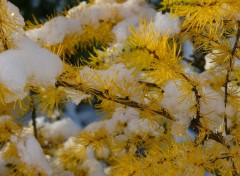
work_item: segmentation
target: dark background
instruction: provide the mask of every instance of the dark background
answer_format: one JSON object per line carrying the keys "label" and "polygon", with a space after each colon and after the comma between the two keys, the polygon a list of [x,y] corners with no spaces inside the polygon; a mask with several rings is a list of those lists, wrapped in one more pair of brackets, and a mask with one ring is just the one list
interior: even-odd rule
{"label": "dark background", "polygon": [[11,2],[19,8],[21,13],[26,21],[28,20],[32,21],[34,16],[38,19],[45,20],[47,16],[51,16],[51,15],[60,13],[61,12],[65,9],[69,9],[69,8],[77,5],[79,1],[80,2],[84,0],[8,0]]}
{"label": "dark background", "polygon": [[[68,9],[75,6],[80,2],[85,1],[89,1],[87,0],[8,0],[11,2],[19,8],[21,13],[26,21],[30,20],[31,21],[33,20],[33,16],[37,18],[35,19],[40,19],[44,21],[46,20],[47,16],[51,16],[51,15],[60,13],[65,10],[63,9]],[[150,3],[156,7],[157,10],[160,7],[158,3],[162,0],[149,0]]]}

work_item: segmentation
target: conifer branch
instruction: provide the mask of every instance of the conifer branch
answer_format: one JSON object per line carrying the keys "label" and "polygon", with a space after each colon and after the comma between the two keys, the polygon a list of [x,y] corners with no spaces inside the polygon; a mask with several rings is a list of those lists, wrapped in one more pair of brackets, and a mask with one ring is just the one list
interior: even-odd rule
{"label": "conifer branch", "polygon": [[[192,87],[192,89],[194,93],[196,101],[196,119],[200,120],[201,115],[200,114],[200,103],[201,95],[200,95],[196,85],[192,83],[192,82],[184,73],[180,73],[175,71],[175,73],[182,76]],[[150,50],[146,48],[146,50],[150,53],[148,54],[153,54],[155,59],[160,60],[160,59],[154,51],[150,51]],[[174,70],[176,70],[175,68]]]}
{"label": "conifer branch", "polygon": [[227,120],[227,116],[226,111],[228,100],[229,93],[228,92],[228,85],[230,81],[231,83],[230,76],[231,71],[232,73],[233,65],[233,60],[238,47],[238,44],[240,36],[240,21],[238,21],[238,30],[236,36],[236,38],[233,48],[231,52],[231,56],[229,60],[229,69],[227,70],[226,81],[224,85],[224,101],[225,109],[224,118],[224,122],[225,130],[226,134],[229,134],[230,132],[228,129]]}
{"label": "conifer branch", "polygon": [[196,85],[194,85],[190,79],[190,78],[187,77],[184,73],[180,73],[185,80],[192,86],[192,91],[194,92],[196,104],[195,107],[196,105],[196,119],[200,122],[201,115],[200,114],[200,103],[201,95],[200,95]]}
{"label": "conifer branch", "polygon": [[[88,88],[88,90],[86,93],[102,98],[108,100],[130,107],[138,109],[142,111],[146,110],[150,110],[152,112],[162,116],[170,120],[174,121],[176,120],[175,117],[171,116],[166,110],[162,108],[161,110],[154,110],[147,106],[134,101],[130,100],[127,98],[117,97],[119,96],[111,97],[107,96],[106,93],[103,92],[92,88]],[[211,132],[207,135],[205,137],[204,141],[208,139],[211,139],[224,145],[226,145],[223,137],[221,133],[214,133],[213,131],[209,131]],[[193,131],[199,132],[198,129],[200,128],[205,130],[208,131],[200,122],[200,118],[194,118],[191,123],[189,128],[195,130]],[[64,87],[70,88],[77,91],[84,91],[82,88],[76,85],[72,85],[66,82],[61,81],[57,81],[55,85],[57,87],[61,86]]]}
{"label": "conifer branch", "polygon": [[[161,110],[154,110],[149,107],[149,106],[136,102],[132,100],[129,100],[129,98],[124,98],[117,96],[111,97],[107,96],[107,93],[105,92],[100,91],[92,88],[88,88],[88,90],[86,93],[97,96],[98,97],[108,100],[130,107],[138,109],[142,111],[147,110],[149,110],[154,113],[165,117],[168,119],[175,121],[176,119],[169,114],[166,110],[162,108]],[[82,91],[81,87],[75,86],[77,85],[72,85],[66,82],[59,82],[59,80],[56,84],[56,87],[62,86],[63,87],[71,88],[78,91]]]}
{"label": "conifer branch", "polygon": [[[190,125],[189,128],[194,130],[195,132],[199,133],[199,128],[200,128],[206,131],[209,131],[207,128],[202,125],[200,121],[201,117],[200,110],[200,103],[201,95],[200,95],[196,85],[192,83],[192,82],[185,74],[181,72],[181,73],[175,71],[175,73],[182,76],[192,87],[193,92],[194,92],[196,104],[196,118],[195,118],[192,120]],[[221,133],[216,133],[212,131],[211,131],[205,136],[203,141],[200,143],[205,143],[203,142],[209,139],[215,140],[215,141],[220,143],[226,146],[228,145],[225,142],[224,138]],[[155,59],[160,60],[160,59],[156,53],[154,52],[156,51],[152,51],[146,48],[145,48],[149,53],[153,55]],[[172,67],[174,67],[173,65]],[[174,70],[176,70],[175,68]]]}

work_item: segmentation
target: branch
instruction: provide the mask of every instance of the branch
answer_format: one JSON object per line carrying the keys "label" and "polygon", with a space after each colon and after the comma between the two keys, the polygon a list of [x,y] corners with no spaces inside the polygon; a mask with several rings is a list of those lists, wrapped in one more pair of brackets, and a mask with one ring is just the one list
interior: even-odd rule
{"label": "branch", "polygon": [[[210,131],[208,129],[207,129],[203,126],[202,125],[200,121],[201,117],[200,110],[201,109],[200,104],[201,95],[200,95],[196,85],[193,83],[192,83],[191,79],[187,77],[184,73],[180,72],[180,73],[175,71],[176,75],[177,74],[182,76],[192,87],[192,89],[195,95],[196,103],[196,118],[195,118],[192,120],[190,125],[189,128],[194,130],[195,132],[199,133],[199,128],[200,128],[206,131]],[[212,131],[211,130],[209,134],[205,136],[203,141],[200,143],[204,143],[207,139],[211,139],[216,141],[228,147],[228,146],[225,142],[224,138],[221,133],[216,133]],[[152,51],[147,48],[145,48],[149,53],[153,55],[155,59],[160,60],[160,59],[156,53],[155,51]],[[137,48],[140,49],[145,49],[143,48]],[[172,65],[173,69],[176,70],[178,69],[174,69],[174,68]]]}
{"label": "branch", "polygon": [[[226,109],[228,101],[228,83],[231,82],[229,78],[230,76],[230,74],[233,68],[233,62],[234,56],[238,47],[238,43],[240,36],[240,21],[238,21],[238,29],[235,42],[233,48],[231,52],[231,56],[229,62],[229,70],[227,70],[226,81],[224,85],[224,99],[225,109]],[[225,130],[226,134],[229,134],[230,132],[227,127],[227,117],[226,110],[224,114],[224,118]]]}
{"label": "branch", "polygon": [[[148,106],[134,101],[127,98],[123,98],[118,96],[112,97],[107,96],[107,94],[103,92],[92,88],[88,88],[87,92],[86,93],[97,96],[98,97],[103,98],[103,99],[112,101],[116,103],[117,103],[134,108],[141,110],[141,111],[148,110],[152,111],[152,112],[165,117],[168,119],[175,121],[176,119],[169,114],[165,109],[157,110],[152,109]],[[71,88],[78,91],[82,91],[81,87],[78,87],[81,85],[75,86],[77,85],[72,85],[66,82],[62,82],[58,81],[56,84],[56,87],[62,86],[63,87]]]}
{"label": "branch", "polygon": [[146,85],[148,87],[157,88],[161,90],[162,92],[163,94],[164,92],[164,91],[161,87],[154,83],[151,83],[143,81],[138,81],[138,83]]}

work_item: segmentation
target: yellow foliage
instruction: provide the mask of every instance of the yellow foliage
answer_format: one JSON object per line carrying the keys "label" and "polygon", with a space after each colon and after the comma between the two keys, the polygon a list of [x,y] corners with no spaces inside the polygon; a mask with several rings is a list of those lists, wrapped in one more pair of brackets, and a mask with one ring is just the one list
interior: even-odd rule
{"label": "yellow foliage", "polygon": [[55,109],[58,110],[59,110],[61,103],[65,102],[64,101],[64,93],[65,93],[63,89],[62,90],[60,86],[59,88],[53,87],[33,87],[32,89],[36,94],[33,96],[35,97],[39,100],[40,104],[39,103],[39,108],[46,112],[50,115],[52,114]]}
{"label": "yellow foliage", "polygon": [[[206,171],[216,175],[240,175],[240,150],[239,146],[240,136],[239,106],[240,94],[239,88],[240,74],[240,52],[239,48],[240,32],[240,0],[162,0],[163,10],[170,12],[170,16],[180,18],[180,33],[171,35],[161,33],[156,29],[154,20],[142,19],[140,11],[150,11],[145,1],[117,0],[115,2],[105,1],[105,5],[112,8],[111,17],[107,20],[98,20],[99,24],[94,27],[92,23],[83,25],[81,34],[76,32],[65,35],[63,41],[53,45],[38,43],[41,47],[46,48],[52,53],[60,57],[63,64],[62,72],[56,79],[55,85],[26,85],[22,91],[27,94],[26,98],[20,98],[12,103],[8,103],[8,98],[17,95],[7,89],[4,84],[0,83],[0,165],[4,159],[6,169],[9,175],[30,176],[39,175],[44,176],[48,174],[31,165],[22,161],[16,145],[10,138],[20,137],[25,133],[34,133],[41,145],[54,173],[65,171],[77,176],[105,174],[115,176],[149,176],[153,175],[166,176],[178,175],[195,176],[203,176]],[[56,137],[55,141],[48,141],[42,134],[42,130],[47,130],[42,119],[36,119],[35,114],[53,116],[55,110],[60,110],[60,117],[65,103],[70,100],[76,104],[87,98],[89,105],[92,99],[96,99],[95,108],[107,117],[91,124],[66,141],[64,137]],[[7,0],[1,0],[0,5],[0,54],[15,49],[12,34],[22,27],[22,24],[7,12]],[[195,50],[206,56],[208,69],[201,74],[194,71],[191,66],[184,63],[186,59],[181,49],[187,39],[191,41]],[[113,30],[121,22],[128,24],[127,11],[132,11],[131,17],[139,17],[139,27],[124,28],[128,34],[126,40],[118,41]],[[93,50],[88,59],[82,58],[75,63],[70,62],[71,58],[77,55],[80,51]],[[20,118],[30,112],[33,123],[33,130],[22,124]],[[36,19],[34,23],[28,23],[24,30],[41,28],[44,24]],[[96,11],[102,5],[101,1],[90,1],[84,8],[94,7]],[[66,12],[64,15],[68,21],[73,17]],[[132,9],[132,2],[140,6]],[[49,124],[49,128],[54,131],[56,127]],[[56,122],[59,118],[51,118],[51,122]],[[77,8],[78,13],[82,13],[82,7]],[[197,61],[196,57],[192,64]],[[194,131],[193,137],[190,135]]]}

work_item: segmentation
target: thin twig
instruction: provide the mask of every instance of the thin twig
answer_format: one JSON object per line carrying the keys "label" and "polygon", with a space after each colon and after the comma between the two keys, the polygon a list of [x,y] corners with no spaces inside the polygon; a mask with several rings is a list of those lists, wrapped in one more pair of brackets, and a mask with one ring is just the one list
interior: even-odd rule
{"label": "thin twig", "polygon": [[31,119],[32,119],[32,123],[34,130],[34,135],[37,140],[38,134],[37,127],[36,116],[36,112],[35,105],[33,105]]}
{"label": "thin twig", "polygon": [[[36,110],[33,96],[32,98],[32,115],[31,113],[32,124],[34,131],[34,135],[37,140],[38,134],[37,126],[36,115]],[[31,97],[34,93],[33,91],[30,91],[30,92]]]}
{"label": "thin twig", "polygon": [[161,87],[154,83],[147,82],[143,81],[138,81],[138,83],[146,85],[148,87],[156,88],[161,90],[162,92],[163,94],[164,92],[164,91]]}

